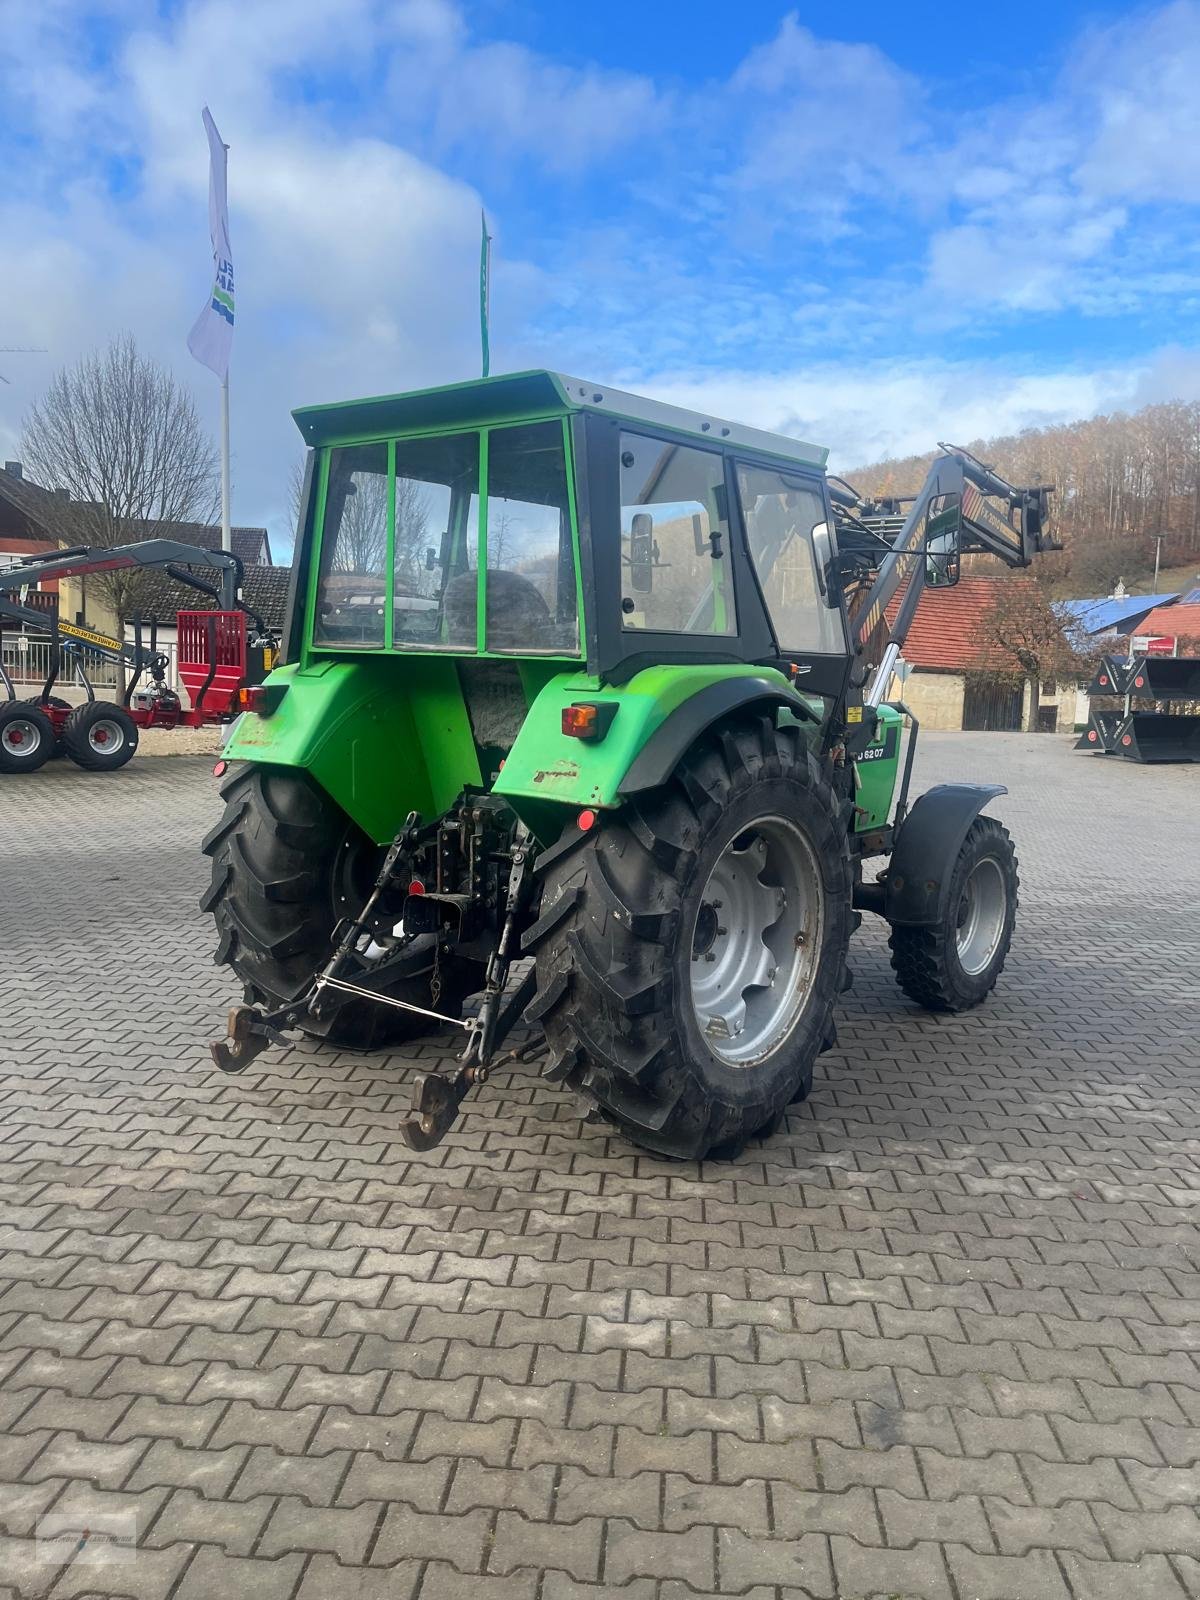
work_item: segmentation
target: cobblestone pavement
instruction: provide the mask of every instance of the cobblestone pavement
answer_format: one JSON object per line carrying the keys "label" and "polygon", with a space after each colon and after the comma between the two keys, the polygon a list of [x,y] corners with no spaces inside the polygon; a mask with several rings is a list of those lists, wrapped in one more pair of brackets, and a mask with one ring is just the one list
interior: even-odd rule
{"label": "cobblestone pavement", "polygon": [[[999,993],[979,1012],[948,1020],[919,1013],[893,985],[878,927],[858,935],[838,1050],[823,1058],[813,1098],[735,1165],[669,1165],[608,1136],[530,1064],[492,1081],[439,1151],[414,1157],[397,1134],[413,1065],[433,1065],[445,1042],[401,1056],[355,1057],[309,1047],[271,1053],[240,1080],[220,1081],[204,1051],[233,996],[195,902],[207,867],[195,850],[217,803],[206,761],[135,762],[109,779],[55,766],[0,786],[3,1041],[0,1050],[0,1592],[68,1596],[569,1600],[618,1591],[634,1600],[705,1595],[1141,1600],[1200,1594],[1200,1115],[1196,1090],[1200,769],[1145,769],[1084,757],[1053,737],[929,735],[918,776],[997,778],[1014,791],[995,806],[1017,837],[1023,879],[1019,943]],[[38,1549],[33,1532],[47,1510],[94,1531],[91,1543]],[[136,1528],[136,1552],[96,1549],[115,1512]]]}

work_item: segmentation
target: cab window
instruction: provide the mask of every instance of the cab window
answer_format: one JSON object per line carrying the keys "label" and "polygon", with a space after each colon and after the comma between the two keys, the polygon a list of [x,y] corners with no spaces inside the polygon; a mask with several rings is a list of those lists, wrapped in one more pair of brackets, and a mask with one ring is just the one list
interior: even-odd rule
{"label": "cab window", "polygon": [[474,619],[479,515],[479,437],[476,432],[397,441],[395,449],[395,539],[393,585],[393,643],[407,648],[475,650],[476,638]]}
{"label": "cab window", "polygon": [[732,635],[737,627],[728,546],[728,512],[724,482],[724,460],[720,454],[645,435],[621,433],[620,446],[622,610],[625,629],[707,635]]}
{"label": "cab window", "polygon": [[354,648],[380,648],[384,643],[385,607],[385,577],[388,513],[388,469],[386,444],[377,443],[332,450],[329,459],[313,637],[314,644]]}
{"label": "cab window", "polygon": [[747,541],[781,651],[799,653],[843,653],[846,645],[842,614],[824,593],[818,567],[817,541],[828,541],[827,516],[823,494],[817,484],[777,470],[738,464],[737,475]]}
{"label": "cab window", "polygon": [[486,535],[487,564],[486,587],[487,649],[527,654],[578,652],[577,596],[562,424],[557,421],[491,430],[488,436]]}

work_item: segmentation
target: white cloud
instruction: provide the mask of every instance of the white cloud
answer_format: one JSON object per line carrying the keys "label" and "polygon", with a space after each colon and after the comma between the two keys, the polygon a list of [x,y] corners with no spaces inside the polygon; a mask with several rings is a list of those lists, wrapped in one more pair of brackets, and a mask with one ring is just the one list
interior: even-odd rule
{"label": "white cloud", "polygon": [[1200,8],[1191,0],[1175,0],[1157,12],[1141,11],[1109,28],[1095,31],[1075,58],[1070,73],[1071,88],[1092,108],[1093,130],[1078,170],[1079,183],[1096,194],[1122,196],[1138,203],[1153,200],[1200,202]]}
{"label": "white cloud", "polygon": [[[739,65],[701,85],[558,60],[482,33],[479,8],[442,0],[250,0],[0,0],[0,89],[9,112],[0,145],[10,155],[0,207],[3,342],[49,345],[51,357],[10,357],[0,391],[0,446],[13,455],[23,408],[53,368],[124,328],[189,381],[215,421],[216,387],[187,357],[182,342],[207,285],[206,160],[198,109],[207,99],[229,144],[239,308],[234,371],[235,514],[246,520],[283,515],[287,471],[299,445],[288,415],[292,405],[466,377],[476,370],[478,210],[485,193],[498,238],[493,327],[495,365],[559,365],[832,443],[841,463],[1073,416],[1191,383],[1196,360],[1187,350],[1119,361],[1088,353],[1077,317],[1200,312],[1200,255],[1190,203],[1200,199],[1200,132],[1192,86],[1200,80],[1200,3],[1182,0],[1089,35],[1048,91],[961,110],[873,46],[820,38],[791,15]],[[1074,316],[1075,360],[1039,352],[1039,330],[1066,307]],[[1026,358],[962,353],[1024,345]]]}
{"label": "white cloud", "polygon": [[[1148,372],[1142,364],[1088,371],[1065,368],[1029,374],[996,361],[891,361],[852,367],[825,364],[795,372],[734,371],[711,375],[670,372],[637,374],[628,381],[664,400],[829,446],[833,468],[843,470],[883,458],[923,453],[942,440],[961,443],[1066,421],[1135,403]],[[1200,354],[1192,353],[1190,370],[1195,391],[1200,395]],[[1179,352],[1175,370],[1182,371],[1183,356]]]}

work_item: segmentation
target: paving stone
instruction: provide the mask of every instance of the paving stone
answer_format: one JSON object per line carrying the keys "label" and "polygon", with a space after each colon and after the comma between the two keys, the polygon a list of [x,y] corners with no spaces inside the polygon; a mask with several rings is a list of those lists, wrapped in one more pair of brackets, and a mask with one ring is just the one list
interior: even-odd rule
{"label": "paving stone", "polygon": [[[930,1542],[917,1544],[907,1549],[888,1549],[867,1547],[850,1538],[835,1534],[830,1540],[837,1595],[921,1596],[921,1600],[954,1600],[941,1546]],[[975,1591],[967,1589],[968,1593],[976,1600]],[[1016,1590],[1005,1599],[1014,1600]]]}
{"label": "paving stone", "polygon": [[172,1545],[177,1542],[218,1545],[229,1555],[249,1555],[267,1521],[274,1503],[270,1496],[261,1496],[253,1500],[239,1503],[206,1498],[190,1488],[174,1491],[144,1540],[152,1547]]}
{"label": "paving stone", "polygon": [[232,1557],[210,1545],[198,1548],[172,1600],[212,1600],[216,1596],[251,1594],[255,1600],[290,1600],[300,1579],[304,1558],[298,1554],[271,1559]]}
{"label": "paving stone", "polygon": [[[1200,938],[1171,820],[1197,809],[1200,771],[1162,768],[1150,810],[1129,770],[1070,756],[1056,738],[922,733],[916,780],[1008,781],[997,806],[1022,854],[1022,912],[1008,970],[983,1009],[950,1019],[921,1014],[895,990],[881,924],[859,930],[835,1048],[819,1060],[812,1098],[736,1163],[671,1164],[629,1147],[538,1076],[538,1062],[502,1067],[437,1152],[410,1153],[399,1135],[412,1067],[444,1068],[455,1041],[436,1035],[390,1055],[342,1056],[310,1041],[273,1051],[237,1082],[212,1073],[205,1044],[238,990],[209,960],[208,929],[194,909],[208,866],[195,847],[216,806],[208,761],[131,762],[95,807],[94,780],[57,763],[0,800],[0,829],[17,888],[4,902],[23,934],[6,949],[11,997],[0,1058],[0,1571],[27,1590],[46,1579],[23,1538],[53,1504],[133,1507],[147,1531],[137,1600],[252,1593],[256,1600],[602,1600],[698,1600],[715,1589],[751,1600],[876,1595],[1154,1599],[1200,1593],[1200,1127],[1192,1015],[1179,1003],[1200,964]],[[1154,962],[1154,989],[1108,960],[1103,930],[1114,924]],[[73,958],[47,1002],[38,953],[59,927],[75,928]],[[47,827],[89,848],[67,875],[44,850]],[[151,935],[164,956],[151,970],[131,969],[121,953]],[[78,923],[80,896],[105,904],[103,922]],[[119,1020],[95,1003],[117,984],[124,999]],[[83,1595],[81,1567],[53,1591]],[[144,838],[156,839],[154,877],[144,874]],[[116,1565],[91,1590],[113,1592]]]}
{"label": "paving stone", "polygon": [[347,1565],[362,1564],[383,1510],[382,1505],[368,1502],[352,1507],[313,1507],[296,1498],[283,1498],[276,1505],[262,1534],[256,1553],[270,1557],[292,1551],[325,1552]]}
{"label": "paving stone", "polygon": [[970,1594],[974,1600],[1009,1600],[1018,1595],[1023,1600],[1072,1600],[1053,1553],[1046,1549],[1032,1550],[1023,1556],[981,1555],[956,1545],[948,1545],[945,1552],[946,1558],[961,1593]]}
{"label": "paving stone", "polygon": [[388,1508],[371,1556],[372,1565],[386,1565],[414,1558],[449,1561],[461,1572],[480,1573],[485,1568],[485,1545],[490,1548],[492,1533],[492,1520],[488,1512],[482,1509],[454,1516],[414,1511],[410,1506],[393,1504]]}

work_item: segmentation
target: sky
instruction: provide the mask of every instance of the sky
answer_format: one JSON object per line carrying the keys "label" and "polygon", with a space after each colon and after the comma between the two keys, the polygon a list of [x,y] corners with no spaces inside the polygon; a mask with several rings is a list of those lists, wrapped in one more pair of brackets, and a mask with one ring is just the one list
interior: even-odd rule
{"label": "sky", "polygon": [[217,381],[189,357],[184,340],[208,290],[206,102],[227,142],[238,317],[231,370],[234,521],[266,524],[278,549],[290,544],[290,478],[301,453],[292,407],[465,379],[479,374],[478,265],[481,206],[493,231],[492,372],[543,365],[829,445],[835,467],[1172,398],[1200,399],[1200,0],[1139,7],[1022,0],[949,8],[932,0],[781,5],[762,0],[609,0],[595,6],[528,0],[0,0],[0,346],[43,346],[47,354],[0,354],[0,455],[19,459],[22,415],[55,371],[125,330],[187,385],[216,435]]}

